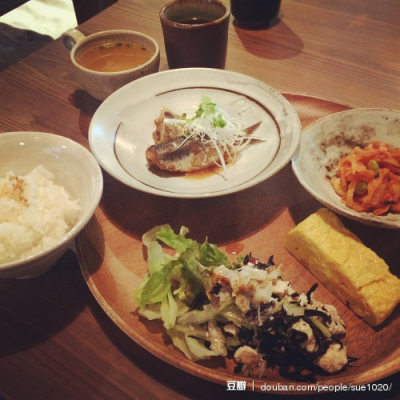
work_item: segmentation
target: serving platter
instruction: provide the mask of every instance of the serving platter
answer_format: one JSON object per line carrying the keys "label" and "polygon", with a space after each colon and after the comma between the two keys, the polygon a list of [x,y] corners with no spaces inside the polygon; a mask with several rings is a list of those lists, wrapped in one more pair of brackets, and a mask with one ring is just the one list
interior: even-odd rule
{"label": "serving platter", "polygon": [[[281,263],[283,279],[292,281],[292,286],[299,291],[307,291],[317,280],[283,248],[286,235],[295,225],[322,206],[300,185],[289,164],[271,178],[243,191],[213,198],[185,199],[157,196],[133,189],[106,173],[103,198],[94,218],[77,239],[76,244],[81,269],[89,288],[100,305],[111,319],[128,337],[161,360],[181,370],[183,375],[187,373],[227,387],[229,381],[246,381],[247,390],[262,391],[263,385],[287,385],[289,393],[303,394],[316,392],[312,389],[299,391],[294,390],[299,383],[282,378],[277,371],[269,370],[266,378],[255,380],[242,377],[234,373],[233,362],[220,359],[197,363],[187,360],[180,351],[174,348],[159,322],[145,320],[139,316],[132,295],[146,273],[146,254],[141,242],[141,235],[154,226],[169,223],[175,230],[184,225],[190,229],[190,237],[203,242],[206,237],[235,259],[238,254],[251,253],[264,261],[272,254],[276,262]],[[316,299],[336,306],[347,327],[346,344],[350,356],[358,358],[352,367],[336,375],[318,377],[316,384],[329,385],[359,385],[376,381],[400,371],[400,352],[397,338],[400,321],[398,310],[380,327],[372,328],[354,315],[350,310],[320,284],[315,293]],[[344,218],[345,225],[360,237],[362,241],[385,260],[393,273],[399,276],[398,251],[400,240],[395,231],[369,226]],[[299,114],[303,127],[331,113],[347,110],[351,106],[323,99],[291,94],[284,94]]]}
{"label": "serving platter", "polygon": [[[255,185],[269,178],[288,163],[296,150],[300,139],[301,126],[297,113],[291,105],[282,95],[264,83],[250,77],[229,71],[197,68],[165,71],[142,78],[125,86],[110,96],[99,108],[92,119],[89,130],[89,139],[91,150],[102,167],[118,180],[131,187],[145,192],[166,197],[189,198],[214,197],[236,192]],[[226,171],[214,169],[214,173],[181,175],[160,173],[149,167],[145,155],[146,149],[153,144],[154,121],[159,115],[162,109],[168,109],[179,115],[186,113],[188,117],[193,116],[203,96],[207,96],[232,118],[241,121],[244,128],[260,124],[252,135],[262,139],[253,142],[244,150],[239,153],[235,162],[227,167]]]}

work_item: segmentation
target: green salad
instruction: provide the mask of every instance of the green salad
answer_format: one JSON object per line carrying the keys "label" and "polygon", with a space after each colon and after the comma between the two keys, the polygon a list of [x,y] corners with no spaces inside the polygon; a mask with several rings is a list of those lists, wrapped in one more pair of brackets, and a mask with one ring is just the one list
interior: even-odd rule
{"label": "green salad", "polygon": [[282,376],[299,381],[315,381],[316,374],[330,374],[339,372],[353,360],[347,356],[346,346],[340,341],[345,335],[346,329],[335,308],[331,305],[321,303],[312,298],[317,284],[306,293],[299,293],[292,288],[290,283],[281,278],[281,265],[276,265],[271,255],[265,264],[250,254],[238,257],[233,263],[215,244],[205,241],[200,243],[188,237],[189,230],[184,226],[176,234],[169,225],[154,228],[143,235],[143,243],[148,249],[148,273],[134,295],[139,305],[139,313],[150,320],[160,319],[174,345],[183,352],[188,359],[195,361],[216,357],[229,357],[234,359],[241,374],[248,377],[261,378],[266,376],[268,368],[277,368]]}

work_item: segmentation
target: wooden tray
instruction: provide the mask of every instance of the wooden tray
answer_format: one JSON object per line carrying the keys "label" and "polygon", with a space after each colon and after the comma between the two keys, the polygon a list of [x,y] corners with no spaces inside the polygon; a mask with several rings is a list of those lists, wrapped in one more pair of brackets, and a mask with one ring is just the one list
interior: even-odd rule
{"label": "wooden tray", "polygon": [[[228,381],[246,380],[233,373],[233,363],[220,359],[198,363],[187,360],[181,352],[174,348],[159,321],[148,321],[138,316],[132,293],[146,273],[145,253],[141,243],[141,235],[153,226],[168,223],[177,231],[183,224],[190,229],[190,237],[202,242],[206,237],[229,254],[245,254],[251,252],[261,260],[267,260],[271,254],[277,263],[283,264],[282,274],[284,279],[291,281],[294,289],[306,292],[317,280],[283,248],[286,235],[291,228],[322,206],[310,197],[300,185],[288,165],[277,174],[262,184],[242,192],[227,196],[208,199],[173,199],[154,196],[132,190],[106,174],[103,198],[92,220],[77,239],[77,250],[82,271],[90,289],[100,305],[109,316],[129,337],[151,353],[168,363],[191,374],[226,386]],[[336,375],[319,377],[318,383],[328,385],[363,384],[381,379],[400,370],[400,351],[398,345],[398,332],[400,325],[397,311],[379,328],[373,329],[357,317],[320,284],[315,294],[316,299],[336,306],[347,327],[347,335],[344,341],[348,348],[349,355],[359,359],[352,367]],[[393,273],[398,274],[398,249],[400,245],[400,237],[396,232],[364,226],[349,220],[342,221],[389,264]],[[303,127],[326,115],[352,108],[347,105],[324,99],[292,94],[284,94],[299,114]],[[254,381],[254,390],[260,390],[263,384],[297,384],[281,377],[277,371],[269,370],[266,378]],[[253,387],[253,379],[247,379],[247,385]]]}

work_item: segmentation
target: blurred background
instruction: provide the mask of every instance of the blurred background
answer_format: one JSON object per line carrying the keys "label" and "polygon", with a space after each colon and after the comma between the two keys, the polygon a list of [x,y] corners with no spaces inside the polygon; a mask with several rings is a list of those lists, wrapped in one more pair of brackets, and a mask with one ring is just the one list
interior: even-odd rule
{"label": "blurred background", "polygon": [[118,0],[0,0],[0,71],[4,69],[50,42],[60,37],[63,32],[80,24],[117,1]]}

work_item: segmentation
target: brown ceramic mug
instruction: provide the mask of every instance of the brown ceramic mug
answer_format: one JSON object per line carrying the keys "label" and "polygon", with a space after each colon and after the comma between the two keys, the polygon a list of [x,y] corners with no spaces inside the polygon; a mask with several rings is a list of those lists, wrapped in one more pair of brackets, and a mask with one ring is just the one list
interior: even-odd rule
{"label": "brown ceramic mug", "polygon": [[160,19],[163,31],[166,52],[169,68],[201,67],[224,69],[225,68],[227,49],[230,11],[224,4],[218,1],[202,0],[176,0],[162,7],[160,14]]}

